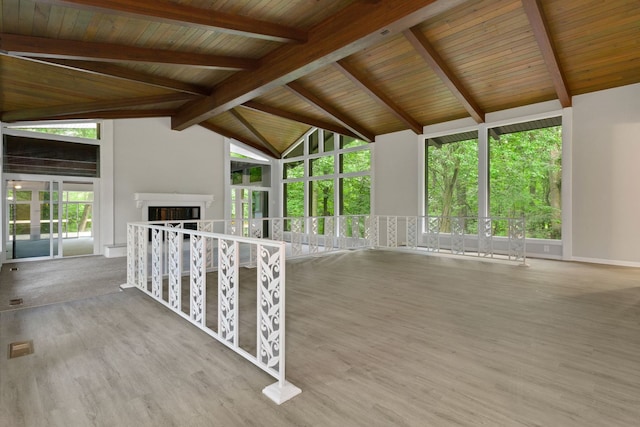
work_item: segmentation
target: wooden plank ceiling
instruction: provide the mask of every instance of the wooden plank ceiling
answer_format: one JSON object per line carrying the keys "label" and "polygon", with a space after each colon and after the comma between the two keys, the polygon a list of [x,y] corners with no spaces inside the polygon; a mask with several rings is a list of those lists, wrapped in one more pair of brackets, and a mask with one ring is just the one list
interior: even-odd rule
{"label": "wooden plank ceiling", "polygon": [[5,122],[83,118],[116,118],[171,116],[172,127],[178,131],[197,124],[277,157],[313,125],[371,141],[378,135],[406,129],[419,133],[424,125],[466,117],[482,123],[485,113],[557,98],[563,106],[569,106],[574,95],[640,82],[640,3],[636,0],[453,0],[325,0],[303,1],[279,0],[109,0],[0,0],[0,119]]}

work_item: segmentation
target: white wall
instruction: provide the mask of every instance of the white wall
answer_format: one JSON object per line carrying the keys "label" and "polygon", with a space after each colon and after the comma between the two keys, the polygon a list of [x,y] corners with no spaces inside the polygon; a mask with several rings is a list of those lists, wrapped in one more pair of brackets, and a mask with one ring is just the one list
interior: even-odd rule
{"label": "white wall", "polygon": [[572,176],[573,188],[572,220],[573,232],[573,259],[634,265],[640,263],[640,223],[638,219],[640,214],[640,84],[638,84],[573,97],[573,172]]}
{"label": "white wall", "polygon": [[419,199],[421,187],[419,177],[423,173],[421,166],[423,159],[419,138],[413,131],[409,130],[378,136],[375,140],[372,176],[373,175],[374,206],[373,213],[380,215],[390,215],[409,216],[422,214]]}
{"label": "white wall", "polygon": [[114,178],[114,244],[126,243],[126,223],[143,219],[141,209],[136,207],[134,200],[134,192],[156,193],[214,194],[215,199],[210,208],[205,209],[203,217],[209,219],[224,217],[224,174],[225,146],[223,137],[196,125],[181,132],[171,130],[169,118],[115,120],[113,124]]}

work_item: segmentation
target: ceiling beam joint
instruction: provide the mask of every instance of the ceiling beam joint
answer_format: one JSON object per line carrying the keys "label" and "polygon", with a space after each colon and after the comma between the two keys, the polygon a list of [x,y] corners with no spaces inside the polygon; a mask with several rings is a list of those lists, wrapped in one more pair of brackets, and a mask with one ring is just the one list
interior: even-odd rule
{"label": "ceiling beam joint", "polygon": [[287,85],[291,92],[320,110],[357,135],[359,139],[363,139],[365,141],[372,142],[376,136],[363,127],[328,103],[321,99],[311,91],[307,89],[298,82],[292,82]]}
{"label": "ceiling beam joint", "polygon": [[454,96],[464,107],[473,119],[478,123],[483,123],[485,120],[485,113],[480,107],[455,74],[450,69],[446,63],[429,42],[426,37],[416,26],[403,32],[404,35],[416,51],[448,88]]}
{"label": "ceiling beam joint", "polygon": [[422,134],[423,126],[401,108],[388,96],[383,92],[361,71],[344,60],[335,63],[335,65],[349,80],[366,93],[377,102],[388,110],[406,126],[418,135]]}

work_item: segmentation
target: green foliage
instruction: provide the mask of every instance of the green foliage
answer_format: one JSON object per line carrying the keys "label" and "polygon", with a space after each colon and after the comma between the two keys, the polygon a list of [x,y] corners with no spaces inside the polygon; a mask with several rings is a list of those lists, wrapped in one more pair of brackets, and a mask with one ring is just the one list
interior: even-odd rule
{"label": "green foliage", "polygon": [[[427,152],[428,159],[427,176],[427,199],[428,215],[440,216],[444,218],[440,228],[443,233],[451,230],[448,218],[455,216],[476,216],[478,211],[478,160],[477,139],[442,145],[441,147],[429,146]],[[475,230],[468,227],[466,231],[470,233],[477,230],[477,224]]]}
{"label": "green foliage", "polygon": [[284,194],[285,198],[284,215],[286,217],[304,217],[304,182],[284,183]]}
{"label": "green foliage", "polygon": [[[561,126],[503,134],[498,139],[491,137],[489,141],[489,189],[489,214],[493,217],[516,217],[525,216],[527,237],[554,239],[561,239],[561,155],[562,151]],[[429,146],[427,150],[427,214],[446,217],[455,216],[476,216],[478,212],[478,161],[477,140],[472,140],[446,144],[440,147]],[[507,235],[506,221],[494,222],[494,235],[503,236]],[[468,221],[465,232],[477,233],[477,224],[473,221]],[[448,222],[444,220],[440,230],[446,232],[450,230]]]}
{"label": "green foliage", "polygon": [[98,139],[98,126],[96,125],[93,127],[54,127],[56,126],[48,127],[21,127],[17,129],[21,129],[20,130],[43,133],[49,134],[83,138],[90,139]]}
{"label": "green foliage", "polygon": [[355,215],[370,214],[370,193],[371,181],[370,176],[366,175],[367,176],[361,176],[349,178],[345,178],[341,180],[342,184],[342,215]]}
{"label": "green foliage", "polygon": [[316,180],[309,183],[310,194],[311,192],[309,215],[312,216],[330,216],[334,215],[334,181],[332,178],[327,180]]}
{"label": "green foliage", "polygon": [[[524,215],[527,225],[527,236],[537,238],[559,239],[561,235],[561,209],[560,200],[561,178],[561,126],[501,135],[499,139],[490,138],[490,215],[495,216],[520,217]],[[502,234],[507,230],[496,230]]]}
{"label": "green foliage", "polygon": [[[284,184],[284,211],[286,217],[299,217],[304,216],[304,205],[308,202],[310,216],[333,216],[339,212],[346,215],[365,214],[370,213],[370,176],[342,177],[342,173],[351,173],[366,172],[370,170],[371,157],[370,150],[365,149],[341,153],[338,157],[330,155],[309,159],[309,176],[304,176],[304,160],[284,163],[283,168],[283,179],[289,179],[332,176],[338,173],[338,179],[316,179],[308,180],[309,199],[305,201],[303,181]],[[343,147],[346,145],[350,147],[359,146],[366,143],[349,137],[348,141],[342,141]],[[340,193],[341,206],[336,209],[335,202],[336,182],[339,187]],[[328,139],[325,134],[325,144]]]}

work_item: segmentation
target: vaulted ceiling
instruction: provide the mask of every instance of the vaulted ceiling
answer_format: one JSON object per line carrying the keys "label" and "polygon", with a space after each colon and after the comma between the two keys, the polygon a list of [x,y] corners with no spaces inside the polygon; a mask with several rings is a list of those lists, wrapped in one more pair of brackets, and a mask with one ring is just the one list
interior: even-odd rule
{"label": "vaulted ceiling", "polygon": [[558,98],[562,106],[570,106],[574,95],[640,82],[640,0],[251,0],[0,0],[0,119],[4,122],[69,119],[171,116],[172,128],[178,131],[198,125],[278,157],[313,125],[371,141],[378,135],[410,128],[419,135],[424,125],[466,117],[482,123],[486,113]]}

